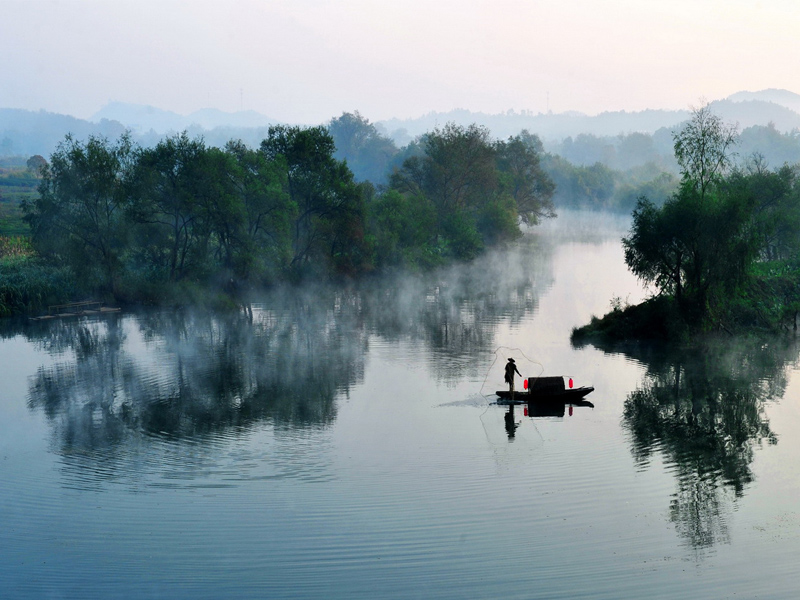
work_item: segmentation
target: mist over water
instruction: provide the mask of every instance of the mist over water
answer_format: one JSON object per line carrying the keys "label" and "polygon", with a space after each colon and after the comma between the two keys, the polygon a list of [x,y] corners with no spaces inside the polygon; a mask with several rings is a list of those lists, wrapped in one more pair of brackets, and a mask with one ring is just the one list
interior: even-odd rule
{"label": "mist over water", "polygon": [[[64,597],[539,598],[744,597],[791,597],[800,592],[792,560],[800,548],[800,522],[794,504],[800,482],[798,345],[794,339],[724,340],[696,350],[643,347],[575,348],[569,344],[570,329],[609,309],[612,298],[635,303],[647,294],[624,267],[620,240],[628,220],[596,214],[567,213],[527,233],[520,242],[470,263],[423,275],[405,274],[334,288],[322,286],[271,291],[240,312],[144,311],[91,320],[1,326],[0,339],[4,392],[0,405],[0,590],[6,598]],[[524,376],[563,375],[596,389],[587,399],[594,403],[538,417],[491,404],[508,356],[514,356]]]}

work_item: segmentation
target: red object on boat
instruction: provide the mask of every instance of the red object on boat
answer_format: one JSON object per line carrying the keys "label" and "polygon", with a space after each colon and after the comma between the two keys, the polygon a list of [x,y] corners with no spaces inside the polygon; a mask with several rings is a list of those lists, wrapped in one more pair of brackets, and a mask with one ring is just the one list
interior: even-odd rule
{"label": "red object on boat", "polygon": [[524,389],[528,390],[528,378],[524,379],[523,385]]}
{"label": "red object on boat", "polygon": [[527,404],[524,408],[524,416],[528,416],[528,409]]}
{"label": "red object on boat", "polygon": [[573,379],[571,378],[569,378],[568,384],[570,389],[573,388]]}

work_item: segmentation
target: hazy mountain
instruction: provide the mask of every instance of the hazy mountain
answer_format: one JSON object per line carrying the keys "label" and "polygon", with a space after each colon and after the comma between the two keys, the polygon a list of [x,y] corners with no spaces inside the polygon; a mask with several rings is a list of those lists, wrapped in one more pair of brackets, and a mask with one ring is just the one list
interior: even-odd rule
{"label": "hazy mountain", "polygon": [[103,119],[116,120],[135,132],[144,133],[151,130],[161,134],[199,127],[209,130],[221,127],[248,128],[266,127],[277,122],[252,110],[229,113],[211,108],[199,110],[187,116],[150,106],[117,102],[111,102],[91,117],[92,121],[98,122]]}
{"label": "hazy mountain", "polygon": [[157,132],[180,131],[186,128],[191,124],[186,117],[171,111],[163,110],[152,106],[115,102],[110,102],[89,119],[94,122],[98,122],[103,119],[116,120],[135,132],[146,132],[152,129]]}
{"label": "hazy mountain", "polygon": [[[461,125],[476,123],[487,126],[495,137],[502,138],[517,134],[522,128],[538,134],[543,140],[558,140],[583,134],[591,134],[597,136],[612,136],[635,132],[652,134],[663,128],[671,129],[690,118],[690,110],[648,110],[633,112],[619,111],[605,112],[592,116],[574,112],[555,114],[510,111],[498,114],[488,114],[459,109],[443,113],[433,112],[415,119],[392,119],[376,123],[399,144],[405,144],[410,139],[448,122],[454,122]],[[711,103],[711,110],[727,121],[738,124],[740,130],[755,125],[774,124],[777,130],[785,132],[800,128],[800,95],[784,90],[766,90],[762,92],[741,92],[724,99]]]}
{"label": "hazy mountain", "polygon": [[664,127],[671,127],[689,118],[690,114],[688,110],[675,111],[657,110],[648,110],[636,112],[617,111],[601,113],[595,117],[576,112],[560,113],[538,113],[509,111],[505,113],[495,114],[478,113],[459,109],[443,113],[433,112],[418,118],[405,120],[397,119],[382,121],[377,124],[400,144],[405,143],[404,137],[414,137],[450,122],[465,125],[476,123],[488,127],[494,137],[503,138],[518,134],[520,130],[525,129],[537,134],[543,139],[560,139],[585,133],[600,136],[613,136],[622,133],[636,132],[651,133]]}
{"label": "hazy mountain", "polygon": [[[70,133],[80,140],[93,133],[115,139],[126,129],[131,129],[137,142],[147,146],[155,144],[168,133],[187,130],[190,136],[203,136],[207,144],[221,146],[231,139],[240,139],[254,148],[268,135],[267,127],[277,122],[254,111],[228,113],[214,109],[204,109],[187,116],[149,106],[115,102],[107,105],[88,121],[61,114],[0,108],[0,156],[29,156],[34,154],[49,155],[66,134]],[[549,150],[560,147],[563,142],[583,134],[606,138],[617,138],[621,134],[644,133],[653,135],[654,149],[659,154],[671,154],[671,131],[691,116],[688,110],[613,111],[591,116],[575,112],[557,114],[507,111],[499,114],[488,114],[463,110],[430,113],[414,119],[392,119],[375,123],[377,128],[393,138],[398,146],[404,146],[415,137],[451,121],[464,125],[475,123],[487,126],[495,138],[507,138],[525,128],[540,136]],[[800,95],[786,90],[771,89],[758,92],[740,92],[711,104],[712,110],[727,121],[738,124],[740,131],[755,125],[765,126],[771,123],[777,134],[800,130]]]}
{"label": "hazy mountain", "polygon": [[19,109],[0,109],[0,156],[29,156],[37,154],[49,156],[68,133],[79,139],[84,139],[91,134],[100,135],[113,139],[117,138],[125,131],[125,127],[119,122],[106,119],[94,123],[66,115],[41,111],[36,112]]}
{"label": "hazy mountain", "polygon": [[197,124],[206,129],[223,128],[229,127],[236,128],[256,128],[267,127],[278,122],[252,110],[229,113],[213,109],[202,109],[189,115],[188,119],[193,123]]}
{"label": "hazy mountain", "polygon": [[725,121],[738,124],[740,131],[750,126],[773,124],[778,131],[787,132],[800,128],[800,114],[791,108],[769,101],[759,100],[735,101],[730,98],[710,103],[711,110]]}
{"label": "hazy mountain", "polygon": [[756,100],[778,104],[795,112],[800,113],[800,95],[787,90],[772,88],[755,92],[743,91],[731,95],[726,99],[734,102],[749,101]]}

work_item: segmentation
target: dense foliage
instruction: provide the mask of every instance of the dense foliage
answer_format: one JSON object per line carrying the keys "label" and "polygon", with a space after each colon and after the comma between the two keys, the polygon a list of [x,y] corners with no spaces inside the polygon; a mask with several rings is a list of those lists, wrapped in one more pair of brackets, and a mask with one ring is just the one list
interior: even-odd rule
{"label": "dense foliage", "polygon": [[[796,167],[785,166],[771,171],[756,157],[744,167],[733,167],[731,151],[737,140],[736,131],[704,107],[696,110],[690,123],[675,135],[675,155],[683,173],[678,190],[660,207],[643,196],[634,210],[630,235],[623,240],[626,262],[633,273],[656,290],[665,300],[646,307],[612,312],[604,323],[595,322],[592,327],[598,331],[625,330],[630,334],[647,336],[657,332],[652,326],[654,310],[667,320],[678,320],[687,326],[688,331],[760,327],[795,326],[800,303],[800,186]],[[657,328],[660,335],[687,329],[675,323]]]}
{"label": "dense foliage", "polygon": [[526,132],[506,141],[493,141],[484,128],[449,126],[426,135],[391,177],[391,186],[378,191],[370,181],[358,183],[346,161],[336,158],[337,148],[330,130],[348,127],[369,135],[351,137],[352,151],[387,145],[358,115],[344,115],[329,128],[272,126],[257,150],[232,140],[224,148],[208,147],[202,139],[176,134],[147,149],[136,146],[126,134],[114,141],[92,136],[85,143],[68,136],[48,161],[37,160],[31,165],[42,175],[38,196],[22,203],[35,251],[50,265],[69,268],[81,292],[111,299],[158,303],[189,302],[211,296],[226,297],[242,290],[283,280],[358,275],[395,266],[427,268],[448,260],[473,258],[485,247],[519,236],[521,223],[532,224],[552,214],[553,184],[539,167],[540,141]]}
{"label": "dense foliage", "polygon": [[339,117],[331,120],[328,126],[328,130],[335,144],[334,158],[345,161],[353,173],[356,181],[369,181],[377,185],[385,185],[395,158],[400,153],[393,140],[382,134],[375,125],[371,123],[357,112],[353,113],[344,113]]}
{"label": "dense foliage", "polygon": [[[394,204],[393,211],[382,207],[381,213],[386,219],[395,214],[400,222],[388,226],[389,231],[401,231],[403,221],[414,226],[415,232],[387,250],[396,262],[409,248],[408,244],[420,240],[428,255],[470,260],[486,246],[515,238],[520,234],[519,221],[531,225],[543,218],[554,216],[551,199],[555,186],[542,169],[540,163],[541,143],[538,138],[525,131],[504,141],[491,141],[487,129],[474,125],[465,127],[449,124],[428,134],[420,142],[421,153],[409,156],[390,178],[391,189],[396,193],[385,200]],[[387,245],[384,237],[377,242],[383,250]]]}
{"label": "dense foliage", "polygon": [[0,236],[0,317],[43,310],[49,305],[68,301],[74,292],[71,274],[68,269],[45,265],[36,256],[28,239],[20,236],[10,237]]}

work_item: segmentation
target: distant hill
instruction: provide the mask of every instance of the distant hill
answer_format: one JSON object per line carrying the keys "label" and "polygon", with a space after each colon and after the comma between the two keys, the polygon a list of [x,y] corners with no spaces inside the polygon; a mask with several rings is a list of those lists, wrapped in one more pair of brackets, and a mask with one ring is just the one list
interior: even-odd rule
{"label": "distant hill", "polygon": [[775,102],[755,99],[735,101],[730,98],[710,103],[710,107],[713,112],[728,122],[737,123],[740,130],[756,125],[767,125],[771,122],[778,131],[787,132],[800,128],[800,113],[790,108]]}
{"label": "distant hill", "polygon": [[774,103],[789,109],[800,114],[800,95],[787,90],[772,88],[755,92],[743,91],[731,95],[726,99],[734,102],[751,101],[755,100]]}
{"label": "distant hill", "polygon": [[[391,119],[376,123],[399,144],[404,144],[412,138],[450,122],[462,125],[477,123],[488,127],[495,137],[502,138],[517,134],[522,129],[526,129],[546,140],[555,141],[581,134],[591,134],[597,136],[613,136],[635,132],[652,134],[663,128],[671,129],[690,118],[690,110],[648,110],[633,112],[620,111],[604,112],[594,116],[573,112],[557,114],[552,113],[510,112],[495,114],[488,114],[459,109],[447,112],[433,112],[415,119]],[[755,125],[766,125],[772,122],[778,130],[785,132],[800,128],[800,95],[784,90],[765,90],[761,92],[741,92],[724,99],[711,103],[711,109],[725,120],[739,125],[740,130]]]}
{"label": "distant hill", "polygon": [[[231,139],[240,139],[254,148],[267,136],[269,126],[278,122],[254,111],[228,113],[214,109],[204,109],[187,116],[150,106],[114,102],[108,104],[88,121],[61,114],[0,108],[0,156],[50,155],[66,134],[71,133],[78,139],[85,139],[89,134],[102,135],[114,140],[127,129],[133,132],[135,140],[145,146],[154,145],[167,134],[187,130],[190,136],[202,136],[209,145],[221,146]],[[540,136],[548,150],[556,151],[563,141],[585,133],[604,138],[617,138],[622,134],[645,133],[653,136],[655,151],[659,154],[671,154],[672,142],[671,131],[689,118],[689,110],[648,110],[633,112],[613,111],[591,116],[575,112],[557,114],[508,111],[500,114],[487,114],[460,109],[447,112],[433,112],[414,119],[392,119],[375,123],[379,130],[392,137],[399,146],[404,146],[415,137],[451,121],[463,125],[475,123],[487,126],[495,138],[506,138],[526,129]],[[711,103],[712,110],[727,121],[738,123],[740,131],[755,125],[765,126],[771,123],[777,132],[786,133],[800,129],[800,95],[786,90],[769,89],[758,92],[739,92],[725,99]]]}
{"label": "distant hill", "polygon": [[170,111],[159,109],[153,106],[132,104],[117,102],[111,102],[104,107],[89,119],[94,122],[98,122],[103,119],[116,120],[135,132],[143,133],[152,129],[156,132],[179,131],[189,126],[186,117]]}
{"label": "distant hill", "polygon": [[68,133],[79,139],[83,139],[92,134],[105,136],[111,139],[118,138],[126,129],[120,122],[104,119],[94,123],[66,115],[41,111],[36,112],[19,109],[0,109],[0,156],[20,156],[27,157],[37,154],[49,156]]}
{"label": "distant hill", "polygon": [[163,110],[152,106],[115,102],[111,102],[91,117],[92,121],[98,122],[105,119],[118,121],[136,133],[146,133],[152,130],[157,133],[162,134],[182,131],[186,129],[200,127],[207,130],[211,130],[220,127],[249,128],[267,127],[278,122],[252,110],[229,113],[211,108],[199,110],[186,116],[170,111]]}
{"label": "distant hill", "polygon": [[[98,135],[114,140],[127,130],[132,132],[134,140],[144,146],[153,146],[168,134],[186,130],[191,137],[202,136],[207,144],[220,147],[232,139],[240,139],[253,148],[268,136],[268,126],[274,122],[255,112],[226,113],[212,109],[203,110],[186,117],[151,107],[132,105],[121,105],[117,109],[100,111],[91,121],[55,113],[17,109],[0,109],[0,157],[18,156],[26,158],[36,154],[47,157],[53,153],[60,142],[69,134],[80,140],[85,140],[91,135]],[[214,125],[231,120],[232,125]]]}
{"label": "distant hill", "polygon": [[188,118],[193,124],[197,124],[206,129],[225,128],[225,127],[240,128],[258,128],[267,127],[278,123],[279,122],[252,110],[229,113],[214,109],[203,109],[190,114]]}
{"label": "distant hill", "polygon": [[601,113],[595,116],[591,116],[576,112],[562,113],[537,113],[511,111],[499,114],[488,114],[459,109],[444,113],[433,112],[418,118],[405,120],[395,119],[383,121],[376,123],[400,144],[406,143],[408,138],[412,138],[450,122],[465,125],[476,123],[488,127],[494,137],[503,138],[518,134],[522,129],[526,129],[546,140],[556,140],[585,133],[600,136],[615,136],[621,133],[639,132],[652,133],[664,127],[669,127],[688,119],[690,114],[688,110],[673,111],[659,110],[648,110],[636,112],[617,111]]}

